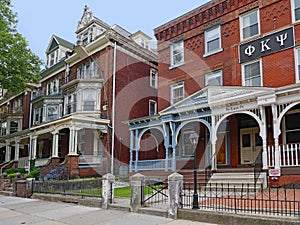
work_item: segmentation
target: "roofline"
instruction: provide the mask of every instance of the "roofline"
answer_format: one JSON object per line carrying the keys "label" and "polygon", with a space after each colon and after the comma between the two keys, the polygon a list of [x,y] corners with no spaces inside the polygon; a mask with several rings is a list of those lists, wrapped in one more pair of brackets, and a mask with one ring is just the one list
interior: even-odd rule
{"label": "roofline", "polygon": [[154,32],[156,32],[156,30],[161,29],[161,28],[170,24],[194,12],[212,3],[217,0],[210,0],[210,1],[201,5],[200,6],[185,13],[180,16],[177,17],[159,26],[155,28],[154,27]]}

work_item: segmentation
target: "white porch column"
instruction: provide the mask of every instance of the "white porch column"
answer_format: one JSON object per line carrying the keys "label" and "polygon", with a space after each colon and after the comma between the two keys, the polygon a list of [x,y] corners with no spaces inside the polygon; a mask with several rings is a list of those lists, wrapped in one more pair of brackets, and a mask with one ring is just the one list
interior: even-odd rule
{"label": "white porch column", "polygon": [[172,147],[172,170],[175,171],[176,171],[176,147]]}
{"label": "white porch column", "polygon": [[278,115],[277,106],[274,104],[272,104],[273,123],[273,133],[274,137],[275,151],[274,168],[276,169],[280,169],[280,159],[279,142],[279,136],[281,132],[280,127],[278,123]]}
{"label": "white porch column", "polygon": [[30,136],[30,140],[32,141],[30,141],[31,145],[30,150],[31,148],[31,153],[30,157],[33,159],[37,158],[36,157],[37,149],[37,136]]}
{"label": "white porch column", "polygon": [[275,158],[274,165],[275,163],[274,168],[276,169],[280,169],[280,158],[279,143],[279,139],[278,137],[274,137],[275,145]]}
{"label": "white porch column", "polygon": [[139,171],[138,170],[138,156],[139,146],[138,148],[139,144],[138,131],[137,129],[136,132],[135,139],[136,137],[135,146],[135,151],[136,155],[135,162],[135,172]]}
{"label": "white porch column", "polygon": [[133,130],[130,130],[130,157],[129,168],[129,172],[132,172],[133,156],[133,151],[134,145],[133,147],[134,143],[134,134]]}
{"label": "white porch column", "polygon": [[9,162],[11,159],[11,147],[9,142],[6,142],[6,147],[5,158],[5,162]]}
{"label": "white porch column", "polygon": [[58,154],[58,141],[59,137],[58,136],[58,132],[53,132],[52,135],[53,139],[52,137],[52,156],[50,157],[55,158],[59,157]]}
{"label": "white porch column", "polygon": [[77,132],[75,128],[73,127],[68,128],[70,129],[69,140],[69,155],[77,155],[77,139],[76,135],[77,137]]}
{"label": "white porch column", "polygon": [[262,158],[263,169],[268,169],[268,163],[267,146],[267,129],[265,108],[264,109],[261,105],[260,108],[260,110],[262,118],[262,127],[261,136],[263,141]]}
{"label": "white porch column", "polygon": [[212,171],[216,171],[217,170],[216,155],[216,149],[217,135],[217,131],[215,126],[216,124],[216,117],[212,115],[211,118],[212,126],[211,145],[212,143],[211,154],[211,169]]}
{"label": "white porch column", "polygon": [[14,160],[17,161],[19,160],[19,144],[20,146],[19,140],[16,140],[15,143],[15,151]]}

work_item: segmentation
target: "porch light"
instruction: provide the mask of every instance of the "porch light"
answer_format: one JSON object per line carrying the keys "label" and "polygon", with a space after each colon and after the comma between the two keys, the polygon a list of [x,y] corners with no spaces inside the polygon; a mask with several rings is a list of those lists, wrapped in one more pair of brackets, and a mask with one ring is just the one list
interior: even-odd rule
{"label": "porch light", "polygon": [[196,159],[196,148],[198,141],[199,135],[195,132],[194,131],[189,135],[189,139],[192,145],[193,145],[194,153],[194,185],[193,203],[193,205],[192,209],[199,209],[198,201],[197,184],[197,176]]}

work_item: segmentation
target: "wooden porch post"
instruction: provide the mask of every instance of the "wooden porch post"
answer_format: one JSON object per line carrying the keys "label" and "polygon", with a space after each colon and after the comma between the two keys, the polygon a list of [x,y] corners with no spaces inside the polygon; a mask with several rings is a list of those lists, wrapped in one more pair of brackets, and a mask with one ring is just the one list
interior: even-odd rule
{"label": "wooden porch post", "polygon": [[216,117],[212,115],[211,117],[212,127],[212,135],[211,142],[212,146],[211,153],[211,169],[212,171],[216,171],[217,170],[216,155],[216,147],[217,137],[216,133],[217,135],[216,124],[216,120],[215,122]]}
{"label": "wooden porch post", "polygon": [[277,106],[274,104],[272,104],[273,123],[273,130],[275,149],[275,153],[274,168],[276,169],[280,169],[280,159],[279,142],[279,136],[281,132],[280,127],[278,123],[278,115]]}
{"label": "wooden porch post", "polygon": [[261,106],[260,105],[260,110],[262,118],[262,128],[261,135],[263,142],[262,157],[263,169],[268,169],[268,164],[267,147],[267,138],[266,121],[266,117],[265,108]]}
{"label": "wooden porch post", "polygon": [[132,130],[130,130],[130,157],[129,168],[129,172],[132,172],[133,156],[134,144],[134,131]]}

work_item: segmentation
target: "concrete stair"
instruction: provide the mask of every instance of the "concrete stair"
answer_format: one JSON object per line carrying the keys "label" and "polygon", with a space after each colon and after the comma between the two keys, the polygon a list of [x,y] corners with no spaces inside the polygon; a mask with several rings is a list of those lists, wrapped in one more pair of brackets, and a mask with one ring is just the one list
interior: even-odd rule
{"label": "concrete stair", "polygon": [[252,172],[223,172],[221,173],[214,173],[211,177],[206,186],[207,189],[219,190],[223,188],[223,189],[228,190],[228,189],[232,191],[233,190],[247,192],[258,192],[267,187],[267,184],[266,173],[261,173],[255,184],[254,177],[254,173]]}

